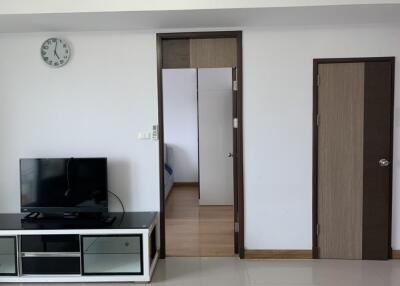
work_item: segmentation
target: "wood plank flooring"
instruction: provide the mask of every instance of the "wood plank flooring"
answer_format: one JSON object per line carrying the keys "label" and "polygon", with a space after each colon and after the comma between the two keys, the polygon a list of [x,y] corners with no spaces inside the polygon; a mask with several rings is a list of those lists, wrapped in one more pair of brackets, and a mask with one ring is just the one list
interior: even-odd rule
{"label": "wood plank flooring", "polygon": [[234,256],[234,219],[233,206],[199,206],[198,199],[198,187],[193,187],[183,186],[181,187],[174,187],[166,201],[166,255],[178,257],[207,257],[218,256],[225,257]]}

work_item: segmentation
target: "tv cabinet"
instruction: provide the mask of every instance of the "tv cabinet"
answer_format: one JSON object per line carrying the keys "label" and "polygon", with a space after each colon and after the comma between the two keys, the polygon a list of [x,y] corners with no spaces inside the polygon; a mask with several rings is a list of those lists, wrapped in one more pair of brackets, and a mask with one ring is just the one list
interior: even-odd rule
{"label": "tv cabinet", "polygon": [[156,228],[158,220],[155,212],[130,212],[125,214],[119,213],[109,213],[117,218],[112,224],[102,224],[95,223],[91,226],[87,220],[82,226],[77,221],[59,220],[42,222],[24,221],[22,214],[0,214],[0,282],[139,282],[149,282],[158,259],[158,254]]}

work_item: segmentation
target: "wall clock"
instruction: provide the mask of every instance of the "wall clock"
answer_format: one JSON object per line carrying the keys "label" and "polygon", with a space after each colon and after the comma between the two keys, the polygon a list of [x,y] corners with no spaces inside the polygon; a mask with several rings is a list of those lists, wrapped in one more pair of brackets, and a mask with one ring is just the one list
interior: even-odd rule
{"label": "wall clock", "polygon": [[71,54],[71,50],[68,44],[65,40],[57,38],[49,38],[42,44],[41,49],[41,56],[44,62],[49,65],[53,67],[60,67],[64,65],[69,61]]}

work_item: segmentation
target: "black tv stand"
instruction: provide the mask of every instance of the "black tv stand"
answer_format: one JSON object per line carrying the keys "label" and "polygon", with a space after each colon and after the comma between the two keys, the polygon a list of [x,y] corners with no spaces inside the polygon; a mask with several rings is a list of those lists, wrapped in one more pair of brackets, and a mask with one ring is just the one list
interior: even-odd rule
{"label": "black tv stand", "polygon": [[113,216],[108,213],[59,213],[54,214],[35,212],[31,212],[23,217],[21,221],[24,224],[37,224],[38,226],[59,225],[65,225],[67,228],[79,225],[79,226],[84,227],[90,228],[102,226],[112,225],[116,220],[116,216]]}

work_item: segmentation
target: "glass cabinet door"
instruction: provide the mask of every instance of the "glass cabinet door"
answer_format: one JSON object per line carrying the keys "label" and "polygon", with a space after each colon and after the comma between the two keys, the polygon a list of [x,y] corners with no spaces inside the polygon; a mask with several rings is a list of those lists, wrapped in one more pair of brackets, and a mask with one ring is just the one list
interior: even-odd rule
{"label": "glass cabinet door", "polygon": [[16,237],[0,237],[0,275],[6,275],[10,276],[13,275],[17,275],[16,258]]}
{"label": "glass cabinet door", "polygon": [[81,236],[82,242],[81,246],[82,258],[82,275],[143,275],[142,235],[135,235],[98,235],[94,236],[90,235]]}

